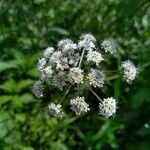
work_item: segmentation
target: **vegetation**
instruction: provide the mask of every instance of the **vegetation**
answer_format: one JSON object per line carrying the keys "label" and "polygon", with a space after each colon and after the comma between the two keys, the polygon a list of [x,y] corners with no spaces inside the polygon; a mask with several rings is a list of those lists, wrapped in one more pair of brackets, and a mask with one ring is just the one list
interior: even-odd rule
{"label": "vegetation", "polygon": [[[18,0],[14,1],[10,0],[1,0],[0,3],[0,150],[70,150],[74,149],[101,150],[109,150],[113,149],[120,150],[148,150],[150,146],[150,124],[149,117],[150,109],[149,105],[150,99],[150,79],[149,81],[150,67],[149,57],[150,35],[150,3],[146,0],[82,0],[78,1],[64,0]],[[139,74],[133,84],[123,83],[118,79],[111,80],[105,90],[110,95],[114,96],[118,101],[118,108],[115,117],[106,120],[99,117],[97,113],[96,108],[87,114],[80,117],[73,117],[69,115],[64,119],[57,119],[50,117],[45,108],[40,101],[36,99],[32,93],[32,86],[35,80],[39,79],[39,75],[36,70],[35,65],[38,59],[42,55],[40,51],[46,48],[46,47],[56,45],[57,41],[65,37],[70,37],[76,41],[81,33],[90,32],[100,41],[106,38],[113,38],[118,44],[118,50],[120,54],[120,59],[125,60],[129,58],[139,67]],[[106,62],[112,67],[109,69],[114,70],[117,63],[116,59],[110,58]],[[94,98],[89,92],[85,94],[94,102]],[[100,97],[102,95],[101,90],[96,90]]]}

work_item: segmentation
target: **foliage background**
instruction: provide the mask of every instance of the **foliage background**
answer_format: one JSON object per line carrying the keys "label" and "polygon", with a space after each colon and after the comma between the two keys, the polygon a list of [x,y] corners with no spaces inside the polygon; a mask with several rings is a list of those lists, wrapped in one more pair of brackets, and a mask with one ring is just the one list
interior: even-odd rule
{"label": "foliage background", "polygon": [[[98,150],[102,149],[109,150],[113,149],[120,150],[148,150],[150,146],[150,123],[149,118],[150,110],[149,106],[150,98],[150,82],[149,78],[150,72],[149,50],[150,44],[150,25],[148,21],[150,20],[150,4],[148,0],[59,0],[1,0],[0,3],[0,150],[64,150],[77,149]],[[33,82],[38,78],[38,74],[35,69],[35,65],[38,59],[41,55],[41,50],[51,45],[55,45],[58,40],[68,36],[76,40],[83,32],[91,32],[100,41],[106,38],[114,38],[117,42],[120,55],[122,60],[129,58],[141,69],[136,80],[131,84],[123,83],[118,80],[114,80],[108,85],[112,90],[108,92],[108,96],[111,95],[118,99],[118,108],[116,116],[108,120],[100,119],[96,111],[92,110],[92,112],[78,118],[68,116],[68,118],[61,120],[57,120],[49,116],[47,112],[38,100],[36,100],[32,94],[31,89]],[[108,59],[107,63],[111,65],[113,71],[113,64],[116,63],[114,59]],[[88,98],[94,99],[88,92]]]}

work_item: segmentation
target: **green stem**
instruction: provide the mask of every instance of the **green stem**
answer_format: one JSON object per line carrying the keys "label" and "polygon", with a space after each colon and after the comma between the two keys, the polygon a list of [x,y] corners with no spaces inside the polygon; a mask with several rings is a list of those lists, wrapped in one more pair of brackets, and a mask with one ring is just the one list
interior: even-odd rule
{"label": "green stem", "polygon": [[[84,56],[85,51],[84,47],[81,55],[79,64],[79,68],[81,68],[82,61]],[[79,95],[79,85],[77,85],[78,91],[78,97]]]}
{"label": "green stem", "polygon": [[62,102],[71,89],[72,85],[71,85],[65,93],[61,100],[60,99],[60,104]]}
{"label": "green stem", "polygon": [[85,51],[84,47],[83,49],[80,60],[79,65],[79,67],[80,69],[81,65],[84,55]]}
{"label": "green stem", "polygon": [[109,73],[118,72],[121,70],[109,70],[111,71],[107,70],[102,71],[105,73]]}
{"label": "green stem", "polygon": [[94,96],[98,98],[98,101],[99,99],[101,103],[102,101],[102,99],[94,92],[92,88],[90,88],[90,90],[94,95]]}
{"label": "green stem", "polygon": [[113,80],[119,77],[119,74],[109,77],[106,78],[107,81]]}

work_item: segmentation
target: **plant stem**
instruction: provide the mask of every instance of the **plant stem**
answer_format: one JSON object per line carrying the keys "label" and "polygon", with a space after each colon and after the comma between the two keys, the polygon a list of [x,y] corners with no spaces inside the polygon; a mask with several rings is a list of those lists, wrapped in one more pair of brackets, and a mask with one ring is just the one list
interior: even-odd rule
{"label": "plant stem", "polygon": [[102,101],[102,99],[94,92],[92,88],[90,88],[90,90],[94,95],[94,96],[98,98],[98,101],[99,99],[101,103]]}
{"label": "plant stem", "polygon": [[61,100],[60,99],[60,104],[62,102],[71,89],[72,85],[71,85],[65,93]]}
{"label": "plant stem", "polygon": [[109,77],[106,78],[107,81],[112,80],[113,80],[119,77],[119,74]]}
{"label": "plant stem", "polygon": [[80,69],[81,65],[84,55],[85,51],[84,47],[83,49],[80,60],[79,65],[79,67]]}

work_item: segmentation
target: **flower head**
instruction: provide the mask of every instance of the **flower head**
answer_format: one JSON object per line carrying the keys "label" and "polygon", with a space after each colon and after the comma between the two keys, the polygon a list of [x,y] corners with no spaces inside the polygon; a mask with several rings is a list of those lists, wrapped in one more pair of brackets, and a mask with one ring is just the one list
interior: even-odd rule
{"label": "flower head", "polygon": [[89,105],[85,102],[85,98],[83,97],[78,97],[74,99],[71,99],[70,103],[72,111],[73,111],[77,114],[75,115],[80,115],[82,113],[88,112],[90,110]]}
{"label": "flower head", "polygon": [[40,70],[42,77],[42,79],[47,79],[52,76],[53,72],[52,68],[50,67],[52,66],[48,66],[44,68],[45,69]]}
{"label": "flower head", "polygon": [[64,39],[59,41],[57,47],[58,45],[58,49],[62,50],[64,52],[70,53],[74,52],[75,49],[77,49],[77,46],[72,40],[68,39]]}
{"label": "flower head", "polygon": [[94,36],[90,34],[84,34],[80,36],[80,41],[79,39],[78,45],[79,49],[84,48],[86,50],[93,50],[95,48],[95,44],[96,40]]}
{"label": "flower head", "polygon": [[111,116],[116,113],[116,100],[111,97],[104,99],[103,101],[99,103],[99,114],[105,117],[105,118],[109,118]]}
{"label": "flower head", "polygon": [[99,70],[95,69],[91,69],[91,72],[89,73],[87,78],[89,79],[89,84],[94,86],[95,88],[98,87],[103,87],[103,86],[105,82],[105,76],[103,72]]}
{"label": "flower head", "polygon": [[87,57],[87,61],[92,61],[96,63],[97,66],[103,59],[102,55],[101,54],[101,53],[94,51],[88,51],[88,53],[86,57]]}
{"label": "flower head", "polygon": [[91,34],[89,33],[85,33],[87,34],[83,34],[80,36],[80,40],[86,40],[87,41],[96,42],[96,41],[95,37]]}
{"label": "flower head", "polygon": [[80,59],[79,53],[78,53],[74,54],[74,55],[69,57],[69,63],[68,61],[69,65],[73,65],[74,67],[77,66],[78,63]]}
{"label": "flower head", "polygon": [[68,62],[68,58],[67,57],[63,57],[59,59],[56,63],[56,68],[58,69],[65,70],[63,69],[68,69],[69,67]]}
{"label": "flower head", "polygon": [[39,71],[43,69],[45,67],[46,63],[46,59],[44,58],[42,58],[38,60],[37,66],[37,70],[39,70]]}
{"label": "flower head", "polygon": [[51,103],[48,105],[48,109],[50,114],[51,115],[57,118],[61,118],[63,116],[63,112],[61,108],[63,106],[60,104]]}
{"label": "flower head", "polygon": [[116,45],[114,41],[112,40],[105,40],[101,43],[101,47],[106,51],[104,52],[108,52],[112,54],[116,53],[117,51]]}
{"label": "flower head", "polygon": [[122,62],[121,66],[123,69],[124,73],[124,77],[127,81],[128,82],[129,82],[135,79],[137,73],[137,69],[133,63],[131,61],[127,60],[127,61]]}
{"label": "flower head", "polygon": [[65,79],[65,73],[63,72],[59,72],[58,74],[54,76],[53,81],[52,81],[54,86],[58,87],[61,91],[66,84]]}
{"label": "flower head", "polygon": [[49,60],[50,63],[52,63],[56,64],[59,59],[61,58],[62,54],[62,52],[61,51],[57,51],[53,53]]}
{"label": "flower head", "polygon": [[44,54],[43,54],[45,58],[50,58],[53,52],[54,52],[54,48],[53,47],[49,47],[44,50]]}
{"label": "flower head", "polygon": [[78,84],[83,83],[83,77],[84,77],[82,73],[83,73],[83,69],[82,71],[79,67],[73,67],[75,68],[71,68],[69,72],[68,77],[69,82],[73,83],[77,83]]}
{"label": "flower head", "polygon": [[32,91],[37,98],[39,98],[43,96],[43,92],[44,86],[43,85],[43,81],[39,80],[35,82],[32,88]]}

